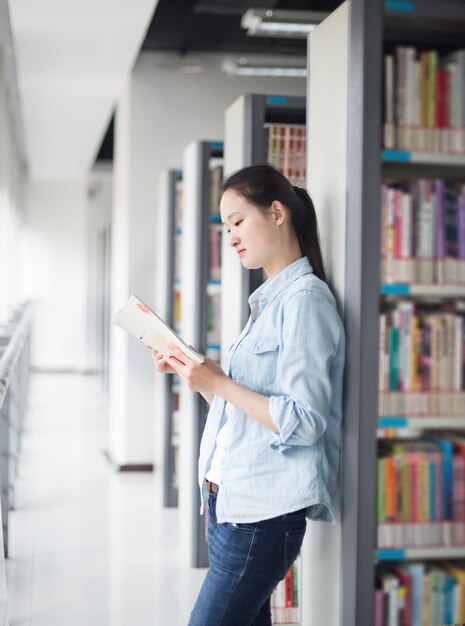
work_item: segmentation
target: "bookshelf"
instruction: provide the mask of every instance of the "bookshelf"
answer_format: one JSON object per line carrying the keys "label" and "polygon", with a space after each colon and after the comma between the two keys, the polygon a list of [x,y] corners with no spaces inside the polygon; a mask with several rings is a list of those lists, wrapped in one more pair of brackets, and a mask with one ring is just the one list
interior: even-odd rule
{"label": "bookshelf", "polygon": [[[225,114],[225,139],[224,170],[225,176],[243,167],[264,163],[269,163],[285,174],[296,185],[306,187],[306,97],[291,97],[280,95],[245,94],[230,105]],[[245,325],[250,313],[247,297],[265,280],[261,270],[246,270],[231,253],[228,240],[224,237],[222,249],[222,300],[223,322],[221,328],[221,345],[229,346],[235,341]],[[302,590],[301,561],[300,556],[288,577],[287,585],[291,576],[294,590],[293,597],[286,589],[286,580],[280,582],[272,597],[272,613],[273,623],[290,624],[300,624]]]}
{"label": "bookshelf", "polygon": [[[218,341],[219,328],[217,304],[221,290],[221,270],[219,265],[220,225],[218,201],[219,197],[218,185],[222,178],[223,143],[216,141],[194,141],[185,148],[183,154],[183,190],[184,202],[182,231],[181,280],[181,322],[180,333],[184,340],[212,358],[219,360],[221,347]],[[199,516],[198,459],[199,447],[207,413],[207,406],[200,394],[193,394],[182,381],[180,385],[179,462],[178,500],[180,525],[180,555],[187,567],[204,567],[208,566],[207,545],[205,539],[205,517]],[[212,266],[212,257],[216,259]]]}
{"label": "bookshelf", "polygon": [[[161,172],[159,184],[159,220],[158,227],[163,236],[158,247],[158,266],[166,269],[159,277],[157,293],[161,293],[161,300],[157,305],[162,316],[173,329],[180,331],[180,267],[183,211],[182,206],[182,171],[178,169],[171,169]],[[174,507],[178,506],[179,424],[179,381],[177,375],[155,376],[155,392],[159,409],[156,432],[159,464],[161,469],[159,483],[161,491],[161,504],[165,507]]]}
{"label": "bookshelf", "polygon": [[[225,115],[225,141],[224,170],[225,176],[243,167],[270,162],[279,168],[286,169],[285,159],[275,158],[276,150],[270,140],[276,127],[302,127],[306,122],[306,103],[304,97],[279,95],[273,96],[257,94],[245,94],[232,103],[227,109]],[[222,254],[223,277],[222,308],[224,312],[224,322],[222,326],[222,345],[229,346],[233,343],[244,327],[249,316],[248,296],[263,282],[262,272],[258,270],[246,270],[241,266],[230,252],[227,238],[224,238]],[[294,142],[293,148],[288,144],[288,152],[306,152]],[[302,168],[297,168],[298,180],[294,183],[302,185]],[[296,169],[292,168],[286,174],[296,174]],[[234,299],[227,297],[234,293]]]}
{"label": "bookshelf", "polygon": [[[338,250],[344,255],[343,290],[344,319],[348,339],[346,361],[341,485],[342,491],[340,570],[342,582],[339,613],[331,623],[347,626],[371,626],[375,624],[411,624],[413,606],[400,605],[408,596],[408,585],[424,585],[424,605],[427,624],[447,624],[465,620],[442,612],[438,599],[445,603],[446,584],[461,577],[457,565],[464,556],[464,544],[395,547],[379,549],[377,541],[378,457],[394,436],[405,447],[430,435],[439,438],[441,430],[451,430],[463,435],[465,415],[431,413],[425,415],[379,414],[378,407],[380,307],[391,301],[409,301],[430,306],[443,306],[444,301],[464,299],[463,285],[431,282],[390,284],[380,281],[381,222],[380,199],[381,183],[426,178],[451,178],[464,181],[463,154],[445,154],[435,150],[409,150],[383,145],[384,100],[383,85],[384,54],[392,52],[398,46],[415,46],[418,52],[437,48],[440,57],[463,47],[465,28],[465,6],[463,2],[390,1],[375,3],[365,0],[352,0],[345,10],[342,6],[310,34],[310,46],[317,46],[319,33],[336,33],[342,22],[348,37],[346,53],[348,75],[345,117],[348,121],[346,155],[346,205],[345,246]],[[324,162],[325,142],[312,132],[319,128],[330,137],[334,118],[322,109],[337,97],[337,86],[317,79],[319,68],[325,67],[328,75],[328,60],[313,47],[310,54],[309,109],[309,146]],[[388,600],[391,621],[375,618],[375,610],[380,611]],[[338,249],[330,237],[326,242],[328,256],[335,255]],[[329,600],[315,593],[315,600],[329,609]],[[428,594],[434,588],[436,601],[431,601]],[[450,568],[441,572],[443,562],[450,564]],[[318,108],[317,98],[326,103]],[[310,157],[309,172],[313,174]],[[326,181],[328,193],[331,181]]]}

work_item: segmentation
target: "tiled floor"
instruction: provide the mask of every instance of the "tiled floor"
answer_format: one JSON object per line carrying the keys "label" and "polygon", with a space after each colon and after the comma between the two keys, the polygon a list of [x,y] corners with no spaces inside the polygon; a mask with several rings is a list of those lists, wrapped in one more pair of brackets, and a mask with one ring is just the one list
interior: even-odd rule
{"label": "tiled floor", "polygon": [[204,578],[205,570],[183,569],[178,566],[177,541],[177,510],[157,508],[153,474],[118,474],[111,469],[101,452],[105,446],[105,416],[98,381],[88,376],[36,374],[32,377],[30,409],[22,441],[22,454],[16,486],[16,509],[10,515],[10,557],[7,568],[10,626],[179,626],[187,624],[189,614]]}

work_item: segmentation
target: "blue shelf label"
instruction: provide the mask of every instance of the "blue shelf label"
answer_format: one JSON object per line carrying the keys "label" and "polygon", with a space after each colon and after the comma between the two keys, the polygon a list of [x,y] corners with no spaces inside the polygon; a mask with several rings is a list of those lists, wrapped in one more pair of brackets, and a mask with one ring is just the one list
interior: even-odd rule
{"label": "blue shelf label", "polygon": [[410,286],[406,284],[381,284],[380,289],[381,295],[410,295]]}
{"label": "blue shelf label", "polygon": [[407,418],[403,417],[380,417],[378,420],[378,426],[381,428],[400,428],[405,427],[409,424]]}
{"label": "blue shelf label", "polygon": [[220,345],[212,344],[208,344],[208,349],[220,350],[218,349],[220,349]]}
{"label": "blue shelf label", "polygon": [[214,216],[210,216],[209,221],[212,223],[221,223],[221,216],[217,215],[212,215]]}
{"label": "blue shelf label", "polygon": [[405,560],[405,550],[376,550],[376,557],[378,561]]}
{"label": "blue shelf label", "polygon": [[411,153],[407,151],[393,150],[382,150],[382,157],[383,161],[388,162],[411,162]]}
{"label": "blue shelf label", "polygon": [[276,104],[286,104],[287,102],[287,97],[267,97],[267,104],[271,105]]}
{"label": "blue shelf label", "polygon": [[211,142],[210,145],[211,148],[216,149],[223,149],[224,145],[224,143],[222,142]]}
{"label": "blue shelf label", "polygon": [[213,280],[208,280],[208,284],[211,285],[220,285],[221,283],[221,281],[216,279],[215,280],[211,279]]}
{"label": "blue shelf label", "polygon": [[385,4],[385,8],[390,11],[402,12],[407,13],[411,13],[415,11],[415,5],[413,1],[407,0],[386,0]]}

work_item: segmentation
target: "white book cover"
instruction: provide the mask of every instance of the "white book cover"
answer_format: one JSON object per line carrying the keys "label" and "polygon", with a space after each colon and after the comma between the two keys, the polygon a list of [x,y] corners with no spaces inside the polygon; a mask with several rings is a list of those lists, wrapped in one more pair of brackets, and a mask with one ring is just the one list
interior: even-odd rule
{"label": "white book cover", "polygon": [[134,295],[131,295],[127,302],[116,314],[112,319],[115,324],[146,345],[156,350],[166,356],[172,356],[173,354],[168,347],[168,343],[176,346],[193,360],[199,363],[204,363],[204,357],[194,349],[186,344],[171,328],[144,303]]}
{"label": "white book cover", "polygon": [[401,210],[402,220],[401,245],[401,257],[406,258],[410,258],[412,255],[412,195],[409,193],[402,193],[402,200]]}

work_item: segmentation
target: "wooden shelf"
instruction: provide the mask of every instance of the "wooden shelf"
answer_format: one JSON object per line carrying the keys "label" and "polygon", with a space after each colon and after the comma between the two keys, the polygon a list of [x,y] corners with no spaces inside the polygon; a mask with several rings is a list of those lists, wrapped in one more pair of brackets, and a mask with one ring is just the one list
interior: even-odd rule
{"label": "wooden shelf", "polygon": [[208,296],[212,296],[221,295],[221,281],[219,280],[209,280],[207,284],[207,294]]}
{"label": "wooden shelf", "polygon": [[415,548],[401,549],[384,549],[376,550],[376,559],[378,562],[393,561],[418,560],[429,560],[458,559],[465,558],[465,546],[451,546],[449,547]]}
{"label": "wooden shelf", "polygon": [[398,416],[392,417],[388,416],[378,417],[378,428],[387,429],[403,429],[407,428],[418,429],[433,429],[437,430],[462,428],[465,429],[465,417],[449,416],[430,416],[414,417]]}
{"label": "wooden shelf", "polygon": [[407,150],[384,150],[380,153],[383,164],[395,163],[395,164],[432,165],[442,167],[465,167],[465,155],[461,154],[443,154],[435,152],[411,152]]}
{"label": "wooden shelf", "polygon": [[383,150],[381,154],[383,164],[387,164],[391,163],[398,164],[409,164],[460,167],[465,167],[465,155],[457,155],[437,153],[418,152],[394,150]]}
{"label": "wooden shelf", "polygon": [[436,0],[384,0],[384,12],[385,16],[393,16],[399,18],[404,18],[409,16],[417,18],[422,18],[438,20],[443,22],[452,21],[465,21],[465,8],[463,3],[452,0],[441,0],[441,3]]}
{"label": "wooden shelf", "polygon": [[465,297],[465,286],[461,285],[418,284],[410,284],[402,283],[390,284],[384,283],[380,285],[380,293],[384,296],[400,296],[433,297],[454,298]]}

